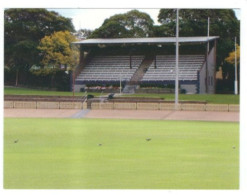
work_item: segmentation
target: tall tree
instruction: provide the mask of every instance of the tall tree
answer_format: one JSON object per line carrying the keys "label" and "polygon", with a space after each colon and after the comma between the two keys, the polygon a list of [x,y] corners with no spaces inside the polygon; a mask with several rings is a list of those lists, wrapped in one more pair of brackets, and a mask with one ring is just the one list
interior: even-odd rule
{"label": "tall tree", "polygon": [[[231,71],[231,75],[227,74],[228,75],[225,75],[225,77],[232,78],[233,81],[235,73],[235,67],[234,69],[235,63],[235,51],[233,51],[229,53],[228,57],[225,58],[226,63],[226,67],[225,65],[224,69],[230,69]],[[239,74],[240,66],[239,68],[240,60],[240,47],[238,44],[236,47],[236,59],[237,57],[236,62],[237,68],[238,80],[240,80],[239,78]],[[226,74],[227,71],[224,71],[225,74]]]}
{"label": "tall tree", "polygon": [[77,65],[79,60],[79,52],[77,47],[70,43],[77,41],[76,37],[73,35],[68,31],[58,31],[60,32],[56,32],[49,36],[46,36],[42,39],[41,40],[39,44],[38,49],[40,51],[40,55],[42,59],[41,61],[42,67],[50,67],[50,66],[54,68],[61,69],[62,66],[68,67],[69,69],[73,69],[73,67]]}
{"label": "tall tree", "polygon": [[[179,13],[180,36],[207,36],[207,31],[208,17],[210,17],[210,35],[217,35],[223,37],[230,37],[239,36],[239,22],[235,15],[234,11],[231,9],[181,9]],[[176,9],[161,9],[158,16],[158,20],[161,24],[170,27],[170,32],[164,32],[163,36],[175,36],[176,28]]]}
{"label": "tall tree", "polygon": [[128,12],[123,14],[117,14],[105,20],[101,27],[97,29],[91,34],[90,38],[115,38],[134,37],[145,37],[152,36],[153,32],[152,33],[153,21],[149,15],[143,12],[141,12],[137,10],[132,10]]}
{"label": "tall tree", "polygon": [[[237,36],[239,41],[240,31],[240,21],[236,17],[234,11],[231,9],[181,9],[179,17],[180,30],[179,35],[182,36],[207,36],[208,17],[210,17],[210,36],[220,36],[220,39],[218,40],[217,55],[217,67],[222,66],[222,69],[227,71],[230,69],[223,69],[227,65],[225,59],[228,56],[229,52],[233,50],[234,44],[234,37]],[[176,20],[176,9],[161,9],[158,16],[158,20],[161,24],[161,26],[156,28],[156,36],[175,36],[175,32],[176,26],[175,22]],[[222,75],[227,75],[226,73]]]}
{"label": "tall tree", "polygon": [[[37,47],[39,43],[40,39],[47,35],[49,35],[56,31],[66,30],[70,31],[74,31],[74,28],[71,19],[66,18],[61,16],[57,13],[48,11],[45,9],[6,9],[4,13],[4,50],[5,48],[4,57],[4,64],[17,72],[16,77],[17,78],[19,73],[23,74],[33,65],[39,63],[39,57]],[[16,80],[16,86],[18,83],[18,78]]]}
{"label": "tall tree", "polygon": [[[233,52],[230,52],[228,57],[225,59],[228,63],[233,64],[235,64],[235,51],[231,51]],[[240,62],[240,47],[238,44],[236,47],[236,54],[237,62],[236,60],[238,66]]]}

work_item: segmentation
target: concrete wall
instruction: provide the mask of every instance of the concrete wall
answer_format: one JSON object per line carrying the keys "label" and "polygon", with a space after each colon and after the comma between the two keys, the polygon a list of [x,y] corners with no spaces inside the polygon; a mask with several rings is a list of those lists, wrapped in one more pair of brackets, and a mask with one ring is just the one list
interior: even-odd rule
{"label": "concrete wall", "polygon": [[206,111],[223,111],[228,112],[229,110],[228,104],[207,104],[206,107]]}
{"label": "concrete wall", "polygon": [[14,101],[14,108],[19,108],[24,109],[22,108],[31,109],[36,109],[37,107],[37,105],[35,101]]}
{"label": "concrete wall", "polygon": [[210,52],[208,56],[208,80],[207,78],[208,82],[208,93],[210,94],[214,94],[215,92],[215,79],[216,69],[215,52],[215,47],[213,47]]}
{"label": "concrete wall", "polygon": [[229,104],[229,112],[239,112],[240,110],[240,106],[239,105]]}
{"label": "concrete wall", "polygon": [[199,83],[200,81],[199,86],[199,94],[205,94],[206,92],[205,80],[206,76],[206,61],[202,66],[202,67],[199,73]]}
{"label": "concrete wall", "polygon": [[[92,110],[102,109],[111,110],[115,109],[116,110],[171,110],[175,110],[175,103],[143,103],[115,102],[116,103],[110,102],[94,102],[90,105]],[[32,101],[4,101],[4,109],[10,109],[14,108],[16,109],[20,108],[25,109],[87,109],[87,103],[77,102],[48,102],[36,101],[38,102]],[[233,104],[178,104],[178,110],[185,111],[203,111],[236,112],[240,112],[240,106]]]}
{"label": "concrete wall", "polygon": [[[161,110],[175,110],[175,104],[173,103],[160,103],[159,108]],[[181,104],[178,104],[178,108],[176,109],[181,110]]]}
{"label": "concrete wall", "polygon": [[159,110],[159,103],[137,103],[137,110]]}
{"label": "concrete wall", "polygon": [[87,109],[87,106],[84,102],[84,106],[82,102],[55,102],[37,101],[4,101],[4,108],[6,109],[10,108],[21,109]]}
{"label": "concrete wall", "polygon": [[208,55],[207,62],[208,70],[208,74],[207,83],[206,82],[206,61],[203,65],[200,71],[199,72],[199,79],[200,83],[199,88],[199,93],[201,94],[205,94],[206,92],[206,85],[207,85],[208,91],[207,93],[210,94],[214,94],[215,92],[215,87],[216,81],[215,83],[216,65],[216,49],[214,46],[210,51]]}
{"label": "concrete wall", "polygon": [[59,102],[37,102],[37,109],[59,109]]}
{"label": "concrete wall", "polygon": [[59,102],[59,108],[62,109],[82,109],[83,107],[83,106],[82,102]]}
{"label": "concrete wall", "polygon": [[79,85],[75,84],[74,87],[74,91],[76,92],[80,92],[81,88],[84,88],[85,87],[84,83],[83,85]]}
{"label": "concrete wall", "polygon": [[4,101],[4,108],[14,108],[14,102],[12,101]]}
{"label": "concrete wall", "polygon": [[[119,110],[172,110],[170,111],[175,110],[175,104],[173,103],[128,103],[124,102],[124,103],[119,102],[111,103],[102,103],[94,102],[90,105],[92,109],[101,109],[114,110],[112,109]],[[177,110],[186,111],[205,111],[234,112],[239,112],[239,105],[218,104],[179,104]]]}
{"label": "concrete wall", "polygon": [[182,104],[181,106],[181,110],[190,111],[205,111],[205,104]]}
{"label": "concrete wall", "polygon": [[197,93],[197,89],[195,88],[197,88],[196,84],[182,84],[180,85],[181,89],[185,89],[187,94],[196,94]]}
{"label": "concrete wall", "polygon": [[136,110],[137,106],[136,103],[121,103],[117,102],[115,103],[114,104],[114,109],[117,109],[122,110],[120,109],[125,110]]}
{"label": "concrete wall", "polygon": [[101,109],[112,110],[114,105],[112,104],[114,103],[111,103],[107,102],[107,103],[93,102],[91,105],[91,109],[94,110]]}

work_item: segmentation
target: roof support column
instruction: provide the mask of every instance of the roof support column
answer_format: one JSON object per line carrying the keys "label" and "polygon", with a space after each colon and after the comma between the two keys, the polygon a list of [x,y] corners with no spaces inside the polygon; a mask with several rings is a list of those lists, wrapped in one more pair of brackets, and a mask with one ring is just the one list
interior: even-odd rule
{"label": "roof support column", "polygon": [[[206,63],[206,82],[205,80],[206,84],[206,93],[208,93],[208,88],[210,81],[208,74],[208,58],[210,46],[209,45],[209,39],[207,41],[207,48]],[[208,16],[208,26],[207,30],[208,28],[207,33],[207,37],[209,38],[210,26],[210,19]]]}

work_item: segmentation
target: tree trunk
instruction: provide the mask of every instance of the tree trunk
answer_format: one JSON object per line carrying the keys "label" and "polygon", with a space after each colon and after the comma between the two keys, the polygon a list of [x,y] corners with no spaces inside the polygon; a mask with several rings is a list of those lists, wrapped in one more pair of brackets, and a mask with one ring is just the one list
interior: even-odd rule
{"label": "tree trunk", "polygon": [[16,81],[15,86],[18,86],[18,81],[19,71],[17,69],[16,74]]}

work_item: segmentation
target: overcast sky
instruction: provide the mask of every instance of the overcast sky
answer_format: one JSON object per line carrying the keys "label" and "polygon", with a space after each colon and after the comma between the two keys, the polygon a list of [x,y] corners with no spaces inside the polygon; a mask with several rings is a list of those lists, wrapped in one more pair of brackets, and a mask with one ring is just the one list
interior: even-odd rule
{"label": "overcast sky", "polygon": [[[88,29],[93,30],[101,26],[104,20],[116,14],[125,13],[133,9],[49,9],[47,10],[52,10],[57,12],[61,15],[68,18],[72,18],[72,21],[76,30],[83,29]],[[160,9],[138,9],[139,11],[144,12],[150,15],[150,16],[153,20],[155,24],[159,24],[157,20],[158,15]],[[240,19],[240,10],[235,8],[235,12],[238,19]]]}

